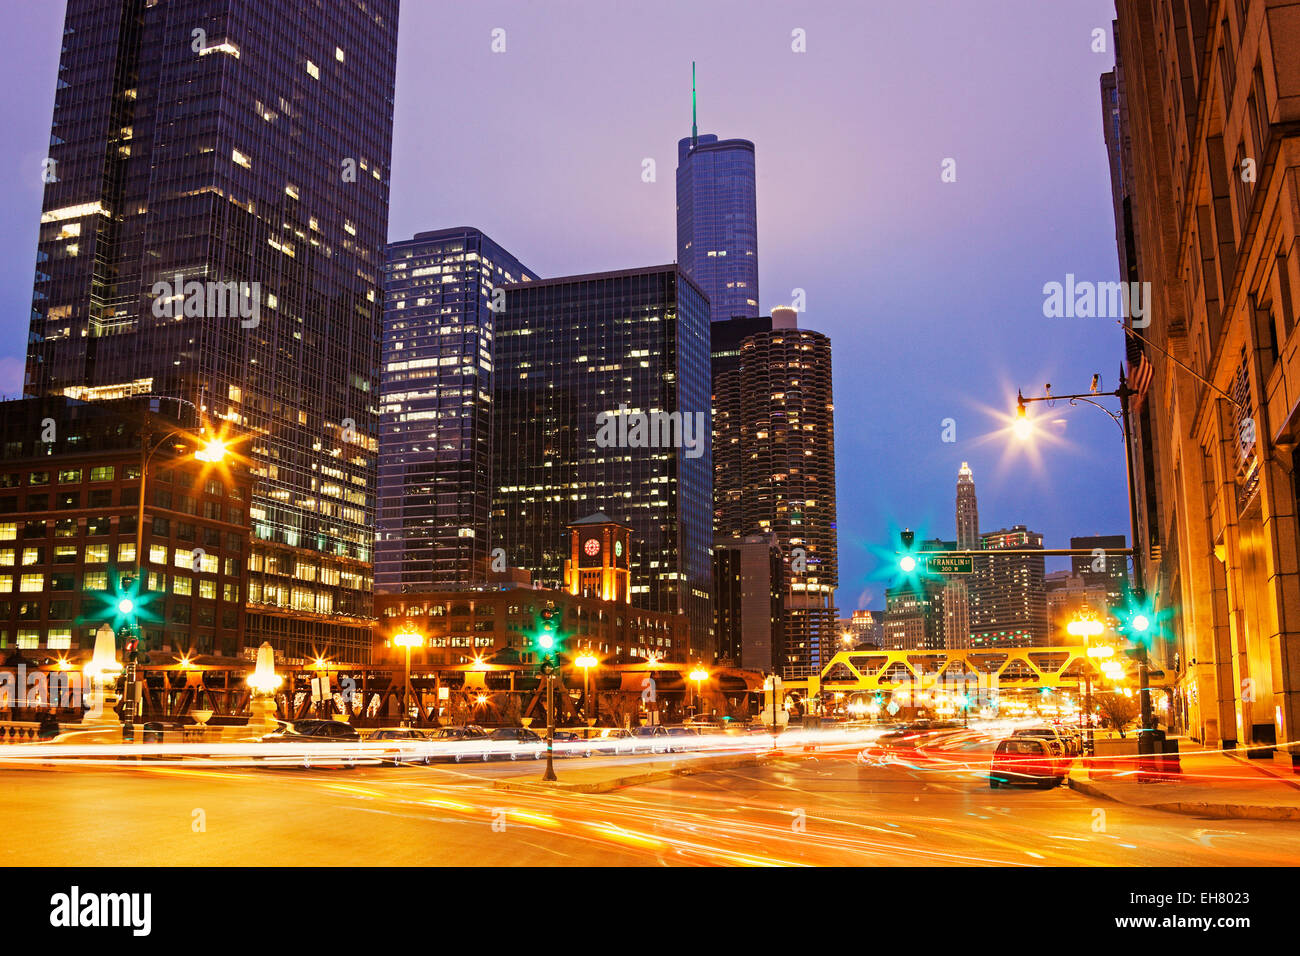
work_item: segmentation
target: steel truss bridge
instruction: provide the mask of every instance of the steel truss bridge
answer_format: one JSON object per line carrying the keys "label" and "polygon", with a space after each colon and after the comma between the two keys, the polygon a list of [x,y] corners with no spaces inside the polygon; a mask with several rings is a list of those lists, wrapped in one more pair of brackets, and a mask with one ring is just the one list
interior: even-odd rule
{"label": "steel truss bridge", "polygon": [[[1087,656],[1086,645],[990,649],[916,650],[855,650],[838,652],[816,676],[783,682],[787,691],[802,691],[810,696],[822,692],[869,693],[965,686],[970,690],[1018,691],[1043,689],[1082,689],[1087,676],[1091,674],[1094,690],[1104,689],[1105,682],[1095,661]],[[1165,688],[1165,673],[1153,664],[1149,671],[1149,685],[1154,688]],[[1136,685],[1137,663],[1118,653],[1113,659],[1125,664],[1126,676]]]}

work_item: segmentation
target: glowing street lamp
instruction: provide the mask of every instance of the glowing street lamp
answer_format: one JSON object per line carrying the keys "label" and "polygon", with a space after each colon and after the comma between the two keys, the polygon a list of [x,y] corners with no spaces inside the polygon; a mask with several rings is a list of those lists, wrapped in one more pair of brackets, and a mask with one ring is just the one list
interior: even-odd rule
{"label": "glowing street lamp", "polygon": [[405,649],[405,672],[403,702],[403,719],[400,726],[409,726],[411,688],[410,674],[411,648],[423,646],[425,637],[412,627],[408,627],[392,637],[392,644]]}
{"label": "glowing street lamp", "polygon": [[695,682],[695,697],[692,710],[692,717],[699,708],[702,698],[702,682],[708,679],[709,675],[708,671],[700,665],[698,665],[690,671],[689,678]]}
{"label": "glowing street lamp", "polygon": [[592,705],[591,713],[588,717],[589,726],[594,726],[598,717],[598,697],[594,698],[591,696],[590,679],[590,668],[597,666],[599,662],[595,656],[588,652],[584,652],[574,659],[574,664],[584,670],[584,710],[590,700]]}

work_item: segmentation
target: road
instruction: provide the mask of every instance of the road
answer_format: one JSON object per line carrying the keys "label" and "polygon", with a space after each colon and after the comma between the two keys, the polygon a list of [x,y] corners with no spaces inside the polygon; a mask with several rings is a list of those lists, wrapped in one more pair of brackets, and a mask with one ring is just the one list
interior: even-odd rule
{"label": "road", "polygon": [[[965,742],[969,759],[926,762],[901,749],[874,763],[860,764],[854,752],[790,756],[769,764],[675,778],[600,795],[503,791],[491,786],[499,776],[539,777],[537,763],[326,770],[165,767],[126,762],[120,768],[67,765],[0,772],[0,860],[6,865],[320,865],[874,865],[1067,865],[1254,866],[1289,865],[1300,857],[1300,823],[1204,820],[1096,801],[1069,790],[989,789],[983,773],[988,741]],[[567,768],[587,761],[559,762],[561,778]]]}

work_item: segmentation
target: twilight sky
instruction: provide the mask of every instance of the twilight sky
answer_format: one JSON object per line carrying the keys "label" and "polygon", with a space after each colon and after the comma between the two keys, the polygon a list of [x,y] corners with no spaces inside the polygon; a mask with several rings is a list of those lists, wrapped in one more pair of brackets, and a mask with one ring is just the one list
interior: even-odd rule
{"label": "twilight sky", "polygon": [[[1113,390],[1123,352],[1122,334],[1111,319],[1044,318],[1042,285],[1073,273],[1080,281],[1118,279],[1098,77],[1112,67],[1110,0],[915,0],[900,4],[766,0],[567,0],[454,3],[449,0],[403,0],[401,20],[389,238],[458,224],[480,227],[543,277],[671,262],[675,254],[674,174],[677,139],[690,132],[690,62],[698,61],[699,131],[753,140],[757,155],[760,305],[765,313],[804,288],[807,305],[799,324],[830,334],[834,348],[841,610],[882,605],[885,584],[874,549],[892,550],[892,526],[953,538],[956,471],[967,460],[975,472],[983,531],[1023,523],[1045,535],[1047,547],[1066,547],[1071,534],[1128,533],[1122,446],[1116,426],[1090,407],[1034,409],[1052,424],[1032,455],[1002,431],[1018,386],[1030,393],[1086,391],[1094,371]],[[63,14],[61,3],[4,1],[6,29],[0,37],[1,112],[12,162],[0,203],[0,396],[20,394],[41,198],[41,159],[46,155]],[[957,182],[940,182],[940,165],[955,158]],[[1106,53],[1091,52],[1095,28],[1106,29]],[[493,28],[505,29],[505,53],[491,52]],[[655,159],[657,181],[642,182],[643,159]],[[795,28],[806,33],[806,53],[790,49]],[[955,420],[956,442],[941,440],[948,418]]]}

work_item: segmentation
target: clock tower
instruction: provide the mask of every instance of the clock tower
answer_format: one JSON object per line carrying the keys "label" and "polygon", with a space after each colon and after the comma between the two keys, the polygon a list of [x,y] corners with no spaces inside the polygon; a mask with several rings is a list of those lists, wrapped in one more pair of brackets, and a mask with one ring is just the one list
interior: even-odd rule
{"label": "clock tower", "polygon": [[620,524],[600,511],[568,525],[571,536],[570,557],[566,560],[564,574],[565,589],[572,595],[588,596],[621,603],[630,603],[630,527]]}

